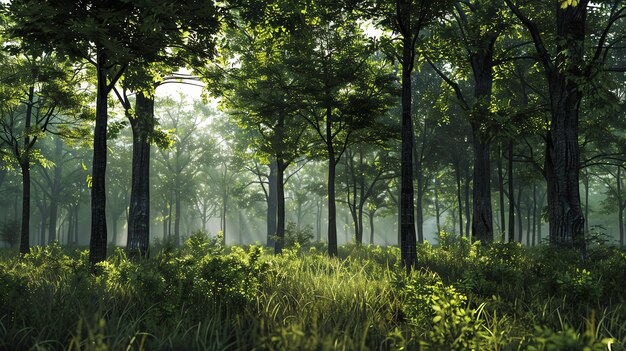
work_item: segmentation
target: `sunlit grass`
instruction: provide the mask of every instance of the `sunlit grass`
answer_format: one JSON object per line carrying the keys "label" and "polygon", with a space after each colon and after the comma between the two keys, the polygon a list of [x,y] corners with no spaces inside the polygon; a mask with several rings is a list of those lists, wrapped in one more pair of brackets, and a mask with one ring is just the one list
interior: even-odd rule
{"label": "sunlit grass", "polygon": [[318,249],[287,249],[281,256],[273,256],[257,246],[224,248],[195,236],[181,249],[165,247],[150,259],[133,262],[119,249],[92,274],[88,265],[88,253],[83,250],[66,251],[55,245],[34,249],[24,259],[3,251],[0,266],[0,349],[145,350],[396,350],[404,349],[563,350],[568,349],[623,350],[626,337],[626,254],[610,247],[591,248],[589,262],[580,262],[574,253],[546,248],[526,249],[514,244],[494,244],[488,247],[456,241],[435,247],[425,244],[419,246],[419,268],[408,276],[398,265],[400,252],[395,248],[349,245],[340,248],[340,258],[330,259]]}

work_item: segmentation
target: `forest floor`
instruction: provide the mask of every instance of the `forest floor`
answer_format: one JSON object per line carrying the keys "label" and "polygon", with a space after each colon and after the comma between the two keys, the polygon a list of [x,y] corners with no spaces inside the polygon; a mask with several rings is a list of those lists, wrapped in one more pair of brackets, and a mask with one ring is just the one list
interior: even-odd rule
{"label": "forest floor", "polygon": [[32,249],[30,254],[20,258],[7,251],[0,253],[0,350],[32,350],[59,349],[90,350],[471,350],[626,350],[626,252],[622,249],[600,245],[590,245],[588,261],[581,262],[575,252],[542,246],[529,249],[513,244],[472,245],[463,240],[449,239],[436,248],[426,243],[418,245],[419,268],[408,275],[399,265],[398,248],[349,245],[341,247],[339,259],[328,258],[319,247],[287,249],[280,257],[272,255],[259,246],[223,247],[200,236],[192,236],[180,250],[169,246],[154,249],[151,259],[129,260],[122,249],[114,250],[107,261],[97,265],[97,275],[90,271],[87,250],[61,248],[56,245]]}

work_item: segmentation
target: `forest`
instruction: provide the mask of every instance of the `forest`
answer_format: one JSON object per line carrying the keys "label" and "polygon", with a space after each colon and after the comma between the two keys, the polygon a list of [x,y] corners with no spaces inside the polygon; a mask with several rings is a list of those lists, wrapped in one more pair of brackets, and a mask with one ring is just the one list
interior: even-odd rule
{"label": "forest", "polygon": [[624,245],[626,188],[626,2],[619,0],[46,0],[0,0],[0,309],[0,350],[626,350],[626,249]]}

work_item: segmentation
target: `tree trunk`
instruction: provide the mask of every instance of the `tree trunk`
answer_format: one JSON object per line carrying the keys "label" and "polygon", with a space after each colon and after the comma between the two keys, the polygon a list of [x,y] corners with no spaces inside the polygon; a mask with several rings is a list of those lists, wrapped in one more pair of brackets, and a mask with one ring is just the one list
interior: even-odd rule
{"label": "tree trunk", "polygon": [[401,238],[401,259],[404,266],[409,272],[417,263],[416,250],[416,237],[414,213],[413,162],[413,151],[414,135],[412,119],[411,96],[412,92],[411,81],[411,75],[413,67],[414,56],[412,34],[410,30],[411,25],[410,8],[404,8],[399,11],[404,16],[400,20],[408,30],[403,34],[402,57],[402,93],[401,102],[402,108],[401,131],[401,194],[400,198]]}
{"label": "tree trunk", "polygon": [[474,97],[476,101],[471,122],[474,155],[473,198],[472,237],[484,242],[489,242],[493,240],[493,216],[491,202],[490,139],[488,128],[484,127],[489,123],[490,115],[489,111],[493,86],[493,51],[497,36],[489,35],[485,38],[481,38],[486,45],[481,50],[477,50],[470,58],[474,79]]}
{"label": "tree trunk", "polygon": [[106,60],[103,54],[98,52],[97,77],[96,123],[94,133],[94,146],[92,176],[91,199],[91,216],[90,261],[93,265],[106,259],[107,243],[106,200],[105,179],[107,159],[107,102],[108,96]]}
{"label": "tree trunk", "polygon": [[508,242],[515,242],[515,202],[514,189],[513,166],[513,142],[511,139],[508,146],[508,187],[509,209],[508,236]]}
{"label": "tree trunk", "polygon": [[[531,202],[529,202],[526,207],[527,213],[527,219],[526,234],[527,232],[526,241],[526,246],[530,248],[531,242],[531,220],[532,210],[532,206]],[[529,196],[529,201],[531,200]]]}
{"label": "tree trunk", "polygon": [[334,151],[331,143],[329,143],[328,150],[329,161],[328,168],[329,166],[328,179],[328,250],[329,256],[333,257],[337,256],[337,229],[336,210],[335,187],[335,183],[336,167]]}
{"label": "tree trunk", "polygon": [[500,220],[501,241],[505,241],[505,221],[504,188],[504,183],[503,166],[502,157],[503,159],[502,149],[500,145],[498,148],[498,176],[499,198]]}
{"label": "tree trunk", "polygon": [[276,160],[271,160],[269,167],[268,186],[267,209],[266,219],[267,227],[267,238],[266,243],[268,247],[274,247],[274,240],[271,238],[276,235],[277,231],[277,174],[276,176],[277,170]]}
{"label": "tree trunk", "polygon": [[464,219],[465,229],[465,234],[471,241],[471,223],[470,219],[471,215],[470,210],[471,205],[470,201],[470,184],[472,181],[470,174],[469,163],[466,164],[465,174],[464,191],[465,201],[465,205],[464,209],[465,213]]}
{"label": "tree trunk", "polygon": [[523,236],[523,225],[522,216],[521,201],[522,197],[523,189],[522,185],[520,183],[518,190],[517,199],[516,210],[517,208],[518,226],[518,242],[522,244]]}
{"label": "tree trunk", "polygon": [[174,240],[177,247],[181,244],[180,226],[181,220],[181,185],[181,175],[180,173],[176,175],[176,179],[175,200],[174,198],[175,204],[175,210],[174,231]]}
{"label": "tree trunk", "polygon": [[457,192],[458,213],[459,229],[459,236],[462,237],[464,232],[463,227],[464,229],[463,214],[462,194],[461,185],[461,178],[459,160],[455,158],[454,162],[454,166],[456,182]]}
{"label": "tree trunk", "polygon": [[[538,212],[537,201],[537,185],[533,183],[533,200],[532,198],[533,206],[533,210],[532,217],[533,215],[532,234],[532,246],[536,246],[536,240],[537,216]],[[540,226],[540,221],[539,224]]]}
{"label": "tree trunk", "polygon": [[439,199],[438,192],[438,188],[436,184],[434,187],[434,197],[435,213],[436,221],[437,235],[441,234],[441,230],[440,217],[441,217]]}
{"label": "tree trunk", "polygon": [[617,194],[618,210],[618,220],[620,244],[622,247],[624,244],[624,209],[626,204],[622,198],[622,183],[621,168],[621,164],[617,168],[616,183],[617,187],[616,190]]}
{"label": "tree trunk", "polygon": [[415,218],[417,226],[417,239],[419,243],[424,243],[424,223],[423,204],[424,180],[424,176],[423,171],[421,165],[417,169],[416,178],[417,176],[417,188],[416,211],[416,216]]}
{"label": "tree trunk", "polygon": [[136,98],[136,116],[130,118],[133,136],[133,147],[130,203],[128,215],[127,236],[127,250],[131,256],[148,257],[150,237],[150,187],[149,183],[150,167],[150,144],[149,137],[153,131],[154,127],[154,98],[146,95],[142,92],[138,92]]}
{"label": "tree trunk", "polygon": [[276,231],[277,239],[275,243],[275,254],[281,254],[285,243],[285,203],[284,180],[284,174],[286,167],[285,163],[281,156],[277,157],[276,178],[277,209],[277,227]]}
{"label": "tree trunk", "polygon": [[21,229],[20,252],[22,254],[26,254],[29,252],[30,244],[30,196],[31,192],[30,169],[30,156],[29,152],[30,148],[30,135],[32,112],[32,107],[34,96],[34,87],[31,86],[29,90],[29,96],[25,119],[25,125],[24,129],[25,133],[24,140],[24,149],[21,155],[18,154],[20,167],[22,172],[22,206]]}
{"label": "tree trunk", "polygon": [[374,243],[374,232],[375,234],[374,225],[374,218],[375,212],[370,212],[369,215],[370,233],[370,244],[373,245]]}
{"label": "tree trunk", "polygon": [[[326,107],[326,144],[328,156],[328,165],[329,169],[328,174],[328,181],[327,185],[328,189],[328,253],[330,257],[334,257],[338,255],[337,246],[337,222],[335,186],[336,172],[336,166],[337,162],[333,143],[332,130],[333,117],[330,103]],[[327,91],[327,97],[329,94]]]}
{"label": "tree trunk", "polygon": [[56,234],[57,230],[58,208],[59,198],[61,191],[62,162],[62,142],[59,136],[55,140],[55,158],[58,162],[54,167],[54,172],[52,188],[50,192],[51,197],[50,202],[49,229],[48,227],[49,237],[48,242],[50,243],[57,240]]}
{"label": "tree trunk", "polygon": [[491,189],[490,178],[491,174],[490,167],[490,158],[489,143],[480,140],[480,131],[475,130],[480,128],[478,124],[473,124],[474,138],[473,137],[474,155],[473,192],[473,198],[472,237],[483,242],[489,242],[493,241],[493,225],[491,199]]}

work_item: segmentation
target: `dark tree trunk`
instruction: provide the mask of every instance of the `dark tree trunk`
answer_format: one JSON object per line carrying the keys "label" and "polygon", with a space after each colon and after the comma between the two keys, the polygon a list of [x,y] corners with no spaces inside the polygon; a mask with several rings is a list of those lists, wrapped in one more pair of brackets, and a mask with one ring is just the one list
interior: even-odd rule
{"label": "dark tree trunk", "polygon": [[[334,257],[338,255],[337,246],[337,227],[336,198],[335,191],[336,169],[337,162],[333,143],[332,130],[333,117],[330,105],[328,103],[326,111],[326,143],[329,169],[328,174],[328,181],[327,185],[328,189],[328,253],[330,257]],[[327,91],[327,98],[329,94]]]}
{"label": "dark tree trunk", "polygon": [[402,70],[402,93],[401,102],[402,108],[401,131],[401,195],[400,197],[401,259],[404,266],[408,271],[414,267],[417,262],[416,251],[416,237],[414,213],[413,162],[413,151],[414,135],[412,119],[411,96],[412,92],[411,81],[411,75],[413,67],[414,56],[412,35],[410,35],[411,20],[409,8],[405,8],[398,11],[404,15],[400,20],[404,25],[407,30],[403,37]]}
{"label": "dark tree trunk", "polygon": [[62,141],[58,136],[55,141],[55,158],[59,163],[55,165],[54,170],[52,189],[50,189],[50,196],[51,194],[50,203],[49,228],[48,227],[49,237],[48,242],[50,243],[58,239],[56,235],[57,230],[58,208],[59,198],[61,191],[62,162],[61,160],[62,156]]}
{"label": "dark tree trunk", "polygon": [[181,216],[181,179],[180,181],[181,174],[177,174],[176,178],[175,201],[175,209],[174,232],[174,239],[176,247],[180,246],[181,242],[180,230]]}
{"label": "dark tree trunk", "polygon": [[474,114],[471,123],[472,130],[474,155],[473,198],[472,237],[484,242],[489,242],[493,240],[493,216],[491,202],[490,137],[485,126],[489,121],[484,121],[490,117],[489,109],[491,101],[493,82],[493,51],[497,36],[487,37],[485,50],[477,50],[477,53],[471,55],[471,62],[474,79],[474,96],[477,102],[474,107]]}
{"label": "dark tree trunk", "polygon": [[21,155],[18,154],[20,166],[22,173],[22,208],[21,227],[20,254],[26,254],[29,252],[30,244],[30,196],[31,192],[30,169],[30,155],[29,153],[31,140],[30,135],[33,101],[34,97],[34,87],[30,87],[29,92],[29,96],[25,119],[25,125],[24,129],[25,133],[24,140],[24,149]]}
{"label": "dark tree trunk", "polygon": [[521,184],[520,183],[518,190],[517,199],[516,210],[517,208],[518,226],[518,242],[522,244],[523,236],[523,222],[521,205],[521,201],[523,192],[523,188]]}
{"label": "dark tree trunk", "polygon": [[329,166],[328,179],[328,250],[329,256],[333,257],[337,256],[337,229],[336,210],[335,187],[336,167],[334,151],[332,143],[329,143],[328,150],[329,161],[328,168]]}
{"label": "dark tree trunk", "polygon": [[465,234],[471,241],[471,227],[470,214],[471,216],[470,209],[471,205],[470,201],[470,184],[472,181],[470,174],[469,163],[466,164],[465,175],[464,190],[465,204],[464,208],[465,214],[464,218],[465,230]]}
{"label": "dark tree trunk", "polygon": [[[527,210],[526,231],[527,236],[526,237],[526,245],[528,248],[531,244],[531,225],[532,209],[532,205],[530,201],[527,205],[526,210]],[[531,200],[530,197],[529,200]]]}
{"label": "dark tree trunk", "polygon": [[271,238],[276,235],[277,231],[277,174],[277,168],[276,161],[273,159],[269,166],[268,186],[267,209],[266,219],[267,225],[267,238],[266,242],[268,247],[274,247],[274,240]]}
{"label": "dark tree trunk", "polygon": [[285,163],[281,157],[277,157],[276,182],[277,204],[277,227],[276,231],[277,239],[275,243],[275,254],[281,254],[285,243],[285,203],[284,180],[284,174],[286,167]]}
{"label": "dark tree trunk", "polygon": [[[585,171],[585,173],[583,177],[583,182],[585,195],[585,199],[584,208],[585,218],[589,219],[589,210],[590,212],[589,205],[589,175],[587,171]],[[588,233],[589,231],[589,220],[585,221],[585,232]]]}
{"label": "dark tree trunk", "polygon": [[375,213],[374,212],[370,212],[369,215],[370,233],[370,242],[369,242],[372,246],[374,243],[374,232],[375,234],[374,225],[374,217]]}
{"label": "dark tree trunk", "polygon": [[624,244],[624,209],[626,204],[622,198],[622,184],[621,165],[617,166],[616,183],[616,187],[618,207],[618,217],[619,235],[620,245],[623,246]]}
{"label": "dark tree trunk", "polygon": [[149,183],[150,167],[150,144],[149,137],[153,131],[154,127],[154,98],[147,96],[142,92],[138,92],[136,98],[136,116],[130,118],[133,136],[133,145],[131,191],[130,202],[128,217],[127,250],[131,256],[147,257],[149,252],[150,234],[150,187]]}
{"label": "dark tree trunk", "polygon": [[106,60],[102,53],[98,53],[97,78],[96,124],[94,132],[94,146],[92,176],[91,199],[91,215],[90,262],[93,265],[106,259],[107,243],[106,202],[105,177],[107,160],[107,100],[108,96]]}
{"label": "dark tree trunk", "polygon": [[459,231],[459,236],[462,237],[464,232],[463,211],[462,197],[461,178],[459,160],[455,158],[454,162],[454,166],[456,182],[457,192],[458,215]]}
{"label": "dark tree trunk", "polygon": [[80,209],[79,203],[74,206],[74,221],[75,219],[74,226],[74,243],[77,247],[79,244],[79,207]]}
{"label": "dark tree trunk", "polygon": [[508,151],[508,187],[509,209],[508,236],[508,242],[515,242],[515,202],[514,189],[513,166],[513,142],[509,140]]}
{"label": "dark tree trunk", "polygon": [[504,183],[503,164],[502,160],[503,158],[502,149],[499,145],[498,152],[498,176],[499,198],[500,220],[501,241],[505,241],[505,218],[504,191]]}
{"label": "dark tree trunk", "polygon": [[[533,183],[533,200],[532,198],[533,206],[533,210],[532,217],[533,215],[532,235],[532,246],[536,246],[536,240],[537,216],[538,212],[537,199],[537,185]],[[540,221],[539,224],[540,226]]]}
{"label": "dark tree trunk", "polygon": [[417,188],[416,211],[416,216],[415,218],[417,226],[417,239],[419,243],[423,243],[424,239],[424,228],[423,205],[424,181],[424,176],[423,171],[421,166],[418,167],[416,175],[417,179]]}
{"label": "dark tree trunk", "polygon": [[434,187],[434,198],[435,212],[436,222],[437,234],[438,236],[441,232],[441,228],[440,219],[441,215],[440,208],[438,192],[438,188],[436,184]]}
{"label": "dark tree trunk", "polygon": [[472,237],[483,242],[489,242],[493,240],[493,216],[491,203],[490,164],[490,158],[489,143],[480,141],[478,131],[474,131],[474,160],[473,191],[473,198]]}

